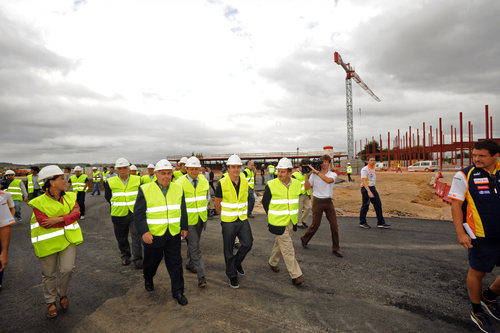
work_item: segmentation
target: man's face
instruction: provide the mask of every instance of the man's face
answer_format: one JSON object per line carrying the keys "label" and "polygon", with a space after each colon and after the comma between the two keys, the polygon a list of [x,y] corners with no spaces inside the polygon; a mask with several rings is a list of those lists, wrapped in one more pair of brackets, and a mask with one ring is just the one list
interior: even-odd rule
{"label": "man's face", "polygon": [[497,162],[499,155],[498,153],[492,156],[490,154],[488,150],[486,149],[473,149],[472,153],[473,161],[476,166],[480,168],[488,168],[492,166]]}
{"label": "man's face", "polygon": [[80,171],[75,171],[75,175],[78,177],[83,173]]}
{"label": "man's face", "polygon": [[111,167],[110,169],[110,173],[113,173],[111,174],[115,173],[115,171],[114,167]]}
{"label": "man's face", "polygon": [[199,167],[188,167],[187,170],[188,175],[193,179],[197,179],[200,169]]}
{"label": "man's face", "polygon": [[64,173],[69,174],[71,173],[70,169],[66,168],[64,169]]}
{"label": "man's face", "polygon": [[135,170],[130,170],[130,174],[133,175],[137,175],[137,171]]}
{"label": "man's face", "polygon": [[151,176],[155,175],[154,174],[154,168],[148,168],[148,174]]}
{"label": "man's face", "polygon": [[130,171],[128,166],[124,167],[119,167],[117,168],[117,172],[120,177],[124,177],[124,178],[128,176],[130,172]]}
{"label": "man's face", "polygon": [[234,177],[239,177],[241,170],[241,166],[237,165],[230,165],[229,164],[228,169],[229,174],[233,176]]}
{"label": "man's face", "polygon": [[15,175],[10,174],[5,177],[9,180],[13,180],[15,176]]}
{"label": "man's face", "polygon": [[169,185],[170,184],[173,172],[173,170],[160,170],[156,172],[156,176],[158,181],[161,185],[165,187]]}
{"label": "man's face", "polygon": [[289,169],[278,169],[278,175],[277,175],[279,180],[284,183],[288,183],[290,180],[290,178],[291,172],[287,170]]}
{"label": "man's face", "polygon": [[330,162],[326,160],[322,160],[322,162],[321,166],[323,170],[327,169],[325,170],[329,169],[330,163]]}
{"label": "man's face", "polygon": [[[205,167],[201,167],[201,172],[204,174],[206,172],[206,168]],[[189,171],[188,170],[188,172],[189,172]]]}
{"label": "man's face", "polygon": [[184,163],[181,163],[180,166],[180,171],[184,173],[187,172],[186,168]]}
{"label": "man's face", "polygon": [[376,162],[375,158],[370,158],[368,162],[369,165],[373,167],[374,165],[375,167]]}
{"label": "man's face", "polygon": [[255,162],[252,161],[248,162],[248,163],[247,167],[252,170],[254,169],[254,163]]}

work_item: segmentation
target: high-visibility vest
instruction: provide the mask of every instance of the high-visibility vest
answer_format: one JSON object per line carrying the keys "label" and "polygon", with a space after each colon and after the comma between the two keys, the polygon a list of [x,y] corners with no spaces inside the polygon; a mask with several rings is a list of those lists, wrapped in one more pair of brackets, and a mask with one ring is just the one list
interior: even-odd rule
{"label": "high-visibility vest", "polygon": [[270,174],[274,174],[275,170],[275,169],[274,165],[270,164],[269,166],[268,164],[268,173]]}
{"label": "high-visibility vest", "polygon": [[140,177],[136,175],[130,175],[125,186],[122,180],[119,176],[113,177],[108,178],[108,184],[112,192],[112,197],[110,201],[111,205],[111,216],[115,216],[119,217],[128,215],[130,210],[133,214],[133,211],[138,191],[140,184]]}
{"label": "high-visibility vest", "polygon": [[141,178],[141,184],[145,184],[156,181],[157,179],[156,175],[153,175],[153,179],[148,173],[147,175],[143,175]]}
{"label": "high-visibility vest", "polygon": [[276,177],[278,173],[278,169],[276,168],[274,168],[274,172],[273,172]]}
{"label": "high-visibility vest", "polygon": [[305,190],[305,175],[298,171],[297,171],[293,173],[292,173],[291,177],[294,178],[300,182],[301,186],[301,194],[305,194],[310,195],[311,193],[311,189]]}
{"label": "high-visibility vest", "polygon": [[[33,174],[29,174],[27,177],[27,189],[28,193],[34,193],[33,176]],[[44,182],[42,181],[38,181],[39,187],[42,188],[44,184]]]}
{"label": "high-visibility vest", "polygon": [[346,170],[348,174],[351,174],[352,172],[352,165],[351,167],[350,165],[346,167]]}
{"label": "high-visibility vest", "polygon": [[106,182],[106,179],[107,175],[111,172],[109,171],[103,171],[102,174],[103,178],[103,182]]}
{"label": "high-visibility vest", "polygon": [[8,191],[11,195],[13,200],[20,201],[24,200],[23,199],[23,196],[21,188],[21,180],[19,179],[14,179],[9,185],[8,189],[7,187],[7,193]]}
{"label": "high-visibility vest", "polygon": [[177,182],[177,184],[181,185],[183,189],[185,198],[187,214],[188,214],[188,225],[196,225],[200,218],[203,222],[207,222],[207,195],[209,188],[209,183],[203,175],[198,175],[197,180],[197,185],[195,189],[192,183],[187,177],[187,175],[183,175]]}
{"label": "high-visibility vest", "polygon": [[[84,190],[88,176],[85,174],[81,174],[78,178],[75,174],[70,177],[70,181],[72,186],[72,191],[75,192],[80,192]],[[86,192],[88,189],[88,188],[84,191]]]}
{"label": "high-visibility vest", "polygon": [[146,202],[147,207],[146,212],[146,217],[149,230],[152,235],[157,236],[163,236],[168,229],[172,236],[179,234],[180,230],[181,208],[183,192],[182,186],[176,183],[170,182],[166,197],[163,193],[157,182],[151,182],[141,186]]}
{"label": "high-visibility vest", "polygon": [[240,173],[239,193],[237,194],[234,186],[229,176],[223,177],[220,181],[222,191],[221,212],[221,222],[235,222],[238,218],[243,221],[247,219],[248,193],[248,183],[243,173]]}
{"label": "high-visibility vest", "polygon": [[[60,228],[44,228],[39,225],[33,212],[30,223],[31,231],[31,241],[35,251],[35,255],[40,258],[59,252],[65,249],[71,244],[78,245],[83,242],[83,237],[81,229],[77,221],[67,226]],[[32,208],[36,208],[45,214],[49,217],[58,217],[69,214],[74,207],[76,202],[76,193],[70,192],[65,192],[62,203],[55,200],[46,194],[44,194],[32,200],[28,203]]]}
{"label": "high-visibility vest", "polygon": [[245,172],[247,183],[248,181],[249,188],[254,189],[255,183],[255,176],[253,171],[247,168],[243,171]]}
{"label": "high-visibility vest", "polygon": [[278,179],[271,180],[267,184],[271,192],[271,198],[268,211],[268,223],[275,226],[287,226],[291,220],[294,225],[298,222],[299,204],[299,198],[301,190],[301,185],[299,181],[291,177],[291,182],[288,188]]}
{"label": "high-visibility vest", "polygon": [[100,172],[98,171],[94,172],[93,173],[93,182],[96,183],[100,182],[101,178],[100,180]]}
{"label": "high-visibility vest", "polygon": [[172,181],[173,182],[177,181],[178,179],[184,175],[181,170],[177,170],[173,172]]}

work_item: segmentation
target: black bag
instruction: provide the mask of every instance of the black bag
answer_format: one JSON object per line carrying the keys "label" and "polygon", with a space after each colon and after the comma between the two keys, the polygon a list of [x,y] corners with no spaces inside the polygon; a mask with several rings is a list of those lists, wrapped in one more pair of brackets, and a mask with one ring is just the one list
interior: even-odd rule
{"label": "black bag", "polygon": [[282,235],[284,232],[286,228],[286,226],[275,226],[268,223],[268,228],[271,233],[277,235]]}

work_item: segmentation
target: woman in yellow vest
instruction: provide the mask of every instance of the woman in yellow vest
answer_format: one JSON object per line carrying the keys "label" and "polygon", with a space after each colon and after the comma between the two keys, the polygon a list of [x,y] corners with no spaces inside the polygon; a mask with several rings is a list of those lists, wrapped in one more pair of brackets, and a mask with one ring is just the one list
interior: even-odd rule
{"label": "woman in yellow vest", "polygon": [[[45,299],[47,304],[46,315],[48,319],[55,318],[58,314],[56,303],[58,297],[62,311],[68,310],[69,302],[67,294],[70,279],[75,266],[76,246],[83,242],[82,232],[78,223],[80,215],[80,210],[76,200],[76,193],[72,192],[65,193],[64,190],[66,182],[63,171],[56,165],[50,165],[40,169],[39,178],[45,181],[43,188],[44,194],[28,202],[33,209],[33,214],[31,220],[31,241],[42,270],[42,279]],[[57,287],[57,277],[58,269],[60,274],[60,283]]]}

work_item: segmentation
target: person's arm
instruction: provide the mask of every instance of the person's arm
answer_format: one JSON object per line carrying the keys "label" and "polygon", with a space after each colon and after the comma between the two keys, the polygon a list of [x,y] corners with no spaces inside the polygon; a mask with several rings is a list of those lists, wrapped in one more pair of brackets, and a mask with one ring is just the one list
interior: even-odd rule
{"label": "person's arm", "polygon": [[222,190],[221,185],[219,180],[215,192],[215,206],[218,214],[220,215],[221,213],[221,208],[222,194]]}
{"label": "person's arm", "polygon": [[65,190],[66,192],[70,190],[69,189],[71,185],[71,178],[69,178],[67,182],[67,185]]}
{"label": "person's arm", "polygon": [[28,201],[28,194],[25,186],[23,181],[21,181],[20,186],[22,193],[23,199],[25,202]]}
{"label": "person's arm", "polygon": [[110,201],[112,197],[112,192],[109,186],[108,181],[104,183],[105,192],[104,196],[106,201],[109,203],[111,203]]}
{"label": "person's arm", "polygon": [[329,184],[336,181],[334,180],[336,179],[327,176],[326,174],[320,173],[322,172],[315,170],[311,165],[312,172],[318,176],[321,179],[325,182]]}
{"label": "person's arm", "polygon": [[311,171],[305,175],[305,181],[304,188],[305,190],[309,190],[312,186],[313,187],[314,180],[310,178],[312,174],[312,171]]}
{"label": "person's arm", "polygon": [[149,230],[147,223],[146,213],[147,207],[146,201],[143,192],[141,188],[139,187],[134,208],[133,216],[135,225],[138,232],[141,236],[144,243],[148,244],[152,244],[153,240],[153,237]]}
{"label": "person's arm", "polygon": [[461,170],[455,174],[452,183],[448,196],[452,199],[452,203],[451,210],[453,222],[456,230],[458,241],[463,247],[467,249],[472,248],[471,237],[464,230],[462,205],[464,201],[467,190],[467,181],[465,175]]}
{"label": "person's arm", "polygon": [[8,250],[10,242],[11,234],[10,230],[10,226],[7,226],[0,228],[0,241],[1,245],[0,262],[0,272],[4,270],[6,267],[8,263]]}
{"label": "person's arm", "polygon": [[271,192],[268,186],[266,184],[264,194],[262,199],[262,203],[263,207],[265,209],[266,215],[268,212],[269,206],[272,196]]}
{"label": "person's arm", "polygon": [[368,172],[362,169],[361,172],[361,179],[363,187],[364,187],[367,192],[367,193],[370,198],[374,198],[374,196],[372,192],[370,190],[367,182],[368,176]]}
{"label": "person's arm", "polygon": [[181,227],[181,236],[184,238],[186,238],[188,234],[188,216],[186,206],[184,193],[182,197],[181,208],[181,219],[180,223]]}
{"label": "person's arm", "polygon": [[85,185],[83,191],[85,192],[87,189],[89,185],[89,179],[87,175],[85,182]]}

